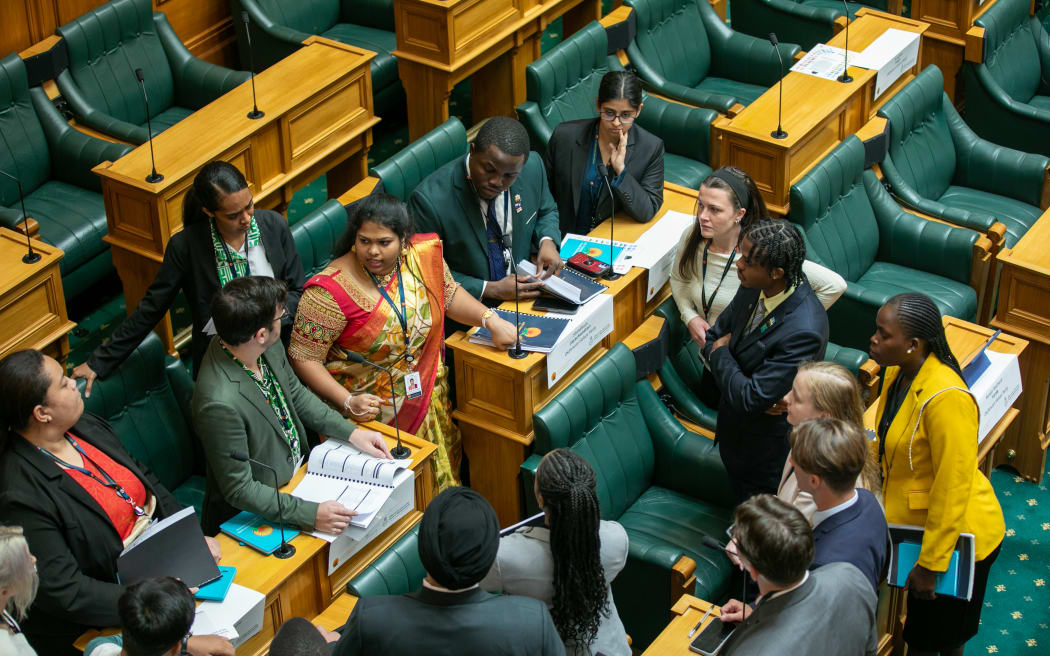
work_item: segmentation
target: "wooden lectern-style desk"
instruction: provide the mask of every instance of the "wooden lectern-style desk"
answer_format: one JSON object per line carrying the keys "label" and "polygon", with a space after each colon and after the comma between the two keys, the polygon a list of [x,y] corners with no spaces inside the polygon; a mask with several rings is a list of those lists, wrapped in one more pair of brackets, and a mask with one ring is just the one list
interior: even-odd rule
{"label": "wooden lectern-style desk", "polygon": [[[514,360],[506,352],[469,342],[466,333],[458,332],[447,339],[446,346],[454,352],[457,407],[453,415],[460,427],[464,450],[470,462],[470,485],[492,503],[503,527],[521,519],[523,504],[519,482],[519,468],[531,452],[533,438],[533,413],[541,408],[598,359],[614,344],[633,332],[669,294],[668,284],[646,304],[648,274],[646,270],[636,267],[618,280],[608,283],[608,294],[613,294],[614,332],[584,355],[561,380],[549,388],[546,379],[546,354],[530,352],[524,359]],[[642,225],[621,214],[615,218],[615,240],[634,242],[668,209],[693,214],[698,192],[665,182],[664,207],[653,221]],[[609,227],[607,220],[592,232],[592,236],[608,237]],[[531,301],[520,303],[520,312],[531,312]],[[502,308],[513,310],[513,300]]]}
{"label": "wooden lectern-style desk", "polygon": [[[876,72],[856,67],[848,68],[853,81],[845,83],[790,71],[783,79],[783,110],[782,125],[788,136],[782,139],[774,139],[770,133],[777,128],[779,85],[773,86],[733,118],[719,117],[712,125],[714,167],[732,165],[747,171],[755,181],[771,213],[782,216],[788,212],[790,187],[846,137],[860,129],[875,113],[879,107],[917,74],[924,66],[925,46],[921,44],[916,65],[893,84],[877,99],[873,98]],[[890,28],[924,34],[929,25],[902,17],[862,8],[849,26],[849,50],[860,52]],[[844,47],[844,32],[840,32],[827,43],[838,48]]]}
{"label": "wooden lectern-style desk", "polygon": [[32,240],[33,250],[42,257],[39,261],[29,264],[23,263],[22,258],[27,252],[25,234],[5,228],[0,228],[0,341],[0,359],[13,352],[29,348],[38,349],[64,363],[69,351],[68,334],[76,325],[68,319],[59,267],[59,263],[64,255],[62,250],[38,240]]}
{"label": "wooden lectern-style desk", "polygon": [[[129,315],[135,308],[156,275],[169,239],[182,228],[182,201],[199,169],[212,160],[226,160],[246,174],[257,207],[284,209],[295,191],[329,171],[329,193],[334,197],[366,175],[372,128],[380,120],[374,116],[369,63],[375,53],[319,37],[310,37],[304,47],[255,77],[259,108],[265,115],[256,121],[245,117],[252,107],[251,83],[244,83],[153,138],[157,170],[165,178],[154,184],[144,182],[151,169],[150,145],[146,143],[113,163],[105,162],[93,169],[101,178],[109,231],[104,240],[111,245],[114,264],[122,281]],[[173,334],[167,316],[156,328],[168,351],[173,352]]]}
{"label": "wooden lectern-style desk", "polygon": [[[672,606],[671,611],[673,618],[668,625],[653,641],[643,653],[643,656],[694,656],[694,652],[690,651],[690,643],[709,623],[721,615],[721,607],[687,594],[680,597],[678,601]],[[688,637],[690,632],[710,609],[710,616],[703,621],[692,638]]]}

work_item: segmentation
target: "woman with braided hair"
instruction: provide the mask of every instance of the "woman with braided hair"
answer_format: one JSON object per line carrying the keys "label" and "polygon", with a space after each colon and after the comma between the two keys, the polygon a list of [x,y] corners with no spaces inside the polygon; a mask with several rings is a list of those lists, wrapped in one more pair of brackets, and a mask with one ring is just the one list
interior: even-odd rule
{"label": "woman with braided hair", "polygon": [[[887,522],[925,527],[919,558],[907,579],[908,611],[904,634],[911,656],[930,654],[962,656],[964,644],[977,633],[989,571],[998,554],[1005,532],[1003,515],[989,480],[977,469],[978,408],[961,375],[959,365],[947,343],[939,310],[930,298],[915,292],[892,297],[880,310],[876,318],[877,329],[870,342],[870,356],[885,369],[877,417],[878,452]],[[976,563],[971,601],[934,594],[937,573],[946,572],[960,533],[974,534]]]}
{"label": "woman with braided hair", "polygon": [[631,656],[626,633],[613,601],[610,584],[625,565],[628,551],[627,533],[619,523],[601,520],[594,472],[585,459],[568,449],[554,449],[538,465],[534,492],[539,506],[544,510],[546,527],[526,527],[502,538],[496,560],[481,586],[489,591],[533,597],[548,604],[553,619],[569,655],[586,656],[599,653],[608,656]]}

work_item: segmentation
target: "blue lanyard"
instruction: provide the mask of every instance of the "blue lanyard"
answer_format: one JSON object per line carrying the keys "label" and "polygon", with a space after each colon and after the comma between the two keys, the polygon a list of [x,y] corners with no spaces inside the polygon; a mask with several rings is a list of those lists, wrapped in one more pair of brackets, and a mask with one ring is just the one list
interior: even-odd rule
{"label": "blue lanyard", "polygon": [[410,354],[407,318],[407,312],[405,302],[405,295],[399,257],[396,270],[400,299],[400,305],[401,309],[399,313],[397,308],[381,284],[378,278],[370,271],[366,271],[379,292],[390,306],[398,320],[402,328],[405,350],[405,360],[411,364],[415,357]]}
{"label": "blue lanyard", "polygon": [[129,504],[137,517],[145,516],[146,512],[141,506],[137,505],[124,488],[120,485],[97,463],[92,460],[83,450],[73,436],[66,432],[66,439],[77,451],[85,462],[90,462],[106,479],[101,479],[88,469],[67,463],[41,447],[37,446],[38,450],[50,458],[59,465],[78,472],[88,477],[107,488],[113,489],[117,496]]}

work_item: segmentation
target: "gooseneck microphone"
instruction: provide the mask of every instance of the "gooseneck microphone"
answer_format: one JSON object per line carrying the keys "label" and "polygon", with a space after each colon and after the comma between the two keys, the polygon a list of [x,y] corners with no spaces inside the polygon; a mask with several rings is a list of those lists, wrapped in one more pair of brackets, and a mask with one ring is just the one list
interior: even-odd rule
{"label": "gooseneck microphone", "polygon": [[849,83],[853,81],[853,78],[848,73],[848,47],[849,25],[850,21],[849,16],[849,9],[847,1],[843,0],[846,13],[845,16],[846,20],[845,31],[844,60],[844,66],[843,73],[836,79],[841,83]]}
{"label": "gooseneck microphone", "polygon": [[354,352],[349,352],[346,357],[352,362],[365,364],[386,372],[389,379],[392,396],[397,444],[394,449],[391,449],[391,455],[396,459],[403,459],[411,456],[411,451],[402,444],[399,428],[399,413],[393,379],[393,375],[390,369],[382,365],[370,361],[364,358],[361,354]]}
{"label": "gooseneck microphone", "polygon": [[615,281],[622,277],[620,274],[615,273],[613,266],[616,259],[613,257],[614,249],[615,202],[615,199],[609,178],[609,171],[607,165],[603,162],[599,161],[597,165],[599,173],[603,179],[610,196],[610,238],[609,269],[606,273],[605,278],[609,281]]}
{"label": "gooseneck microphone", "polygon": [[252,119],[260,119],[265,115],[264,112],[260,111],[257,106],[256,92],[254,80],[254,63],[253,50],[250,32],[250,23],[248,11],[241,11],[241,17],[244,24],[249,56],[249,68],[253,101],[253,109],[247,114],[247,118]]}
{"label": "gooseneck microphone", "polygon": [[[735,553],[731,552],[725,545],[705,534],[701,539],[701,543],[705,546],[711,549],[721,551],[726,554],[735,556],[739,559],[740,555],[739,550]],[[747,584],[749,577],[749,572],[742,572],[743,576],[743,582],[740,600],[742,604],[746,604]],[[746,617],[744,621],[746,622]]]}
{"label": "gooseneck microphone", "polygon": [[22,186],[19,178],[0,170],[0,174],[14,181],[18,190],[20,203],[23,215],[24,228],[27,246],[27,252],[22,258],[23,263],[32,264],[41,260],[41,255],[33,250],[32,244],[29,235],[28,215],[24,204],[24,195]]}
{"label": "gooseneck microphone", "polygon": [[515,333],[516,339],[514,348],[508,350],[508,355],[513,359],[523,359],[529,354],[521,348],[520,322],[519,301],[519,286],[517,268],[513,256],[511,241],[509,235],[503,235],[503,245],[511,254],[511,272],[514,277],[515,291]]}
{"label": "gooseneck microphone", "polygon": [[158,173],[155,164],[154,149],[152,139],[152,132],[148,96],[144,82],[144,77],[142,69],[138,67],[135,72],[145,102],[147,123],[148,137],[150,149],[152,169],[152,173],[144,178],[147,183],[157,183],[163,180],[164,176]]}
{"label": "gooseneck microphone", "polygon": [[231,451],[229,454],[230,458],[242,462],[247,462],[255,464],[270,470],[273,475],[274,479],[275,494],[277,495],[279,516],[279,526],[281,541],[281,546],[271,554],[280,559],[288,559],[296,553],[296,548],[286,542],[284,528],[283,508],[276,470],[268,464],[251,458],[246,453],[239,451]]}
{"label": "gooseneck microphone", "polygon": [[782,129],[782,110],[783,90],[782,85],[785,74],[784,65],[781,53],[778,46],[778,40],[775,32],[769,33],[769,40],[777,53],[780,64],[780,79],[778,83],[778,125],[776,130],[770,133],[773,138],[778,139],[785,139],[789,134]]}

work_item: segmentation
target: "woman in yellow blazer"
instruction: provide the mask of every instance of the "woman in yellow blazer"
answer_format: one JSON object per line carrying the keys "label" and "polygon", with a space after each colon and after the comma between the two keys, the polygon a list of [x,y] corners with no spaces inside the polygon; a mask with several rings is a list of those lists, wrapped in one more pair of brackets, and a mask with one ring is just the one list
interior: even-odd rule
{"label": "woman in yellow blazer", "polygon": [[[929,297],[914,292],[893,297],[879,310],[869,355],[886,370],[877,416],[877,428],[885,510],[888,522],[924,526],[925,532],[918,562],[908,576],[908,614],[903,637],[909,645],[909,656],[938,653],[962,656],[964,643],[977,633],[988,573],[1005,534],[1004,517],[989,481],[977,468],[978,408],[961,376],[959,366],[947,344],[939,310]],[[974,534],[976,563],[973,594],[970,601],[935,595],[936,574],[946,571],[960,533]]]}

